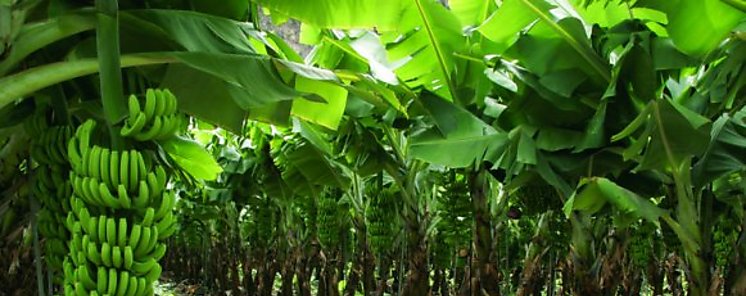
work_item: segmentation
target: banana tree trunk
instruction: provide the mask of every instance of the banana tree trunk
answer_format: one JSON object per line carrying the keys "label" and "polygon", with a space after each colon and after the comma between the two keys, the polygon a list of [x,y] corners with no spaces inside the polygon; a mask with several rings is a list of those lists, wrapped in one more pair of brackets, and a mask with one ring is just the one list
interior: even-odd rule
{"label": "banana tree trunk", "polygon": [[427,260],[427,249],[423,235],[416,233],[410,233],[410,239],[411,247],[409,248],[408,273],[407,271],[405,282],[402,293],[403,296],[424,296],[428,294],[429,288],[429,282]]}
{"label": "banana tree trunk", "polygon": [[392,260],[386,255],[381,255],[379,260],[380,262],[378,270],[378,283],[375,292],[372,294],[375,296],[383,296],[387,288],[387,284],[389,277],[390,273],[390,269]]}
{"label": "banana tree trunk", "polygon": [[297,296],[311,296],[310,282],[308,277],[310,268],[309,259],[308,259],[301,255],[296,258],[297,262],[296,264],[297,292],[298,290]]}
{"label": "banana tree trunk", "polygon": [[475,257],[479,286],[488,295],[500,295],[499,283],[500,282],[497,265],[492,259],[494,254],[492,247],[494,244],[491,230],[492,228],[491,218],[487,201],[487,195],[489,184],[486,179],[486,174],[483,170],[478,172],[471,172],[468,179],[474,212],[475,219],[474,232]]}

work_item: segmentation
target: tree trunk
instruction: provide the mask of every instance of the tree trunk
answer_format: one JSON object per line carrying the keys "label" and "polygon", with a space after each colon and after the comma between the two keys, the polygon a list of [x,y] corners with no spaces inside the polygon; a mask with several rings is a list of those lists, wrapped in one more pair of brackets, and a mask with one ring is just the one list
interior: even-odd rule
{"label": "tree trunk", "polygon": [[297,260],[296,269],[296,273],[298,293],[296,294],[299,296],[311,296],[310,281],[309,276],[308,278],[310,266],[309,261],[311,260],[308,258],[303,258],[303,256],[298,256]]}
{"label": "tree trunk", "polygon": [[280,295],[285,296],[293,296],[293,285],[294,271],[293,264],[295,261],[293,255],[289,255],[284,261],[281,273],[282,282]]}
{"label": "tree trunk", "polygon": [[496,263],[492,261],[493,256],[493,243],[491,219],[487,201],[488,183],[486,179],[487,174],[484,171],[470,172],[468,181],[474,210],[475,221],[474,230],[474,241],[475,249],[476,269],[479,281],[479,288],[484,290],[488,296],[500,295],[499,284],[500,280]]}
{"label": "tree trunk", "polygon": [[256,295],[256,286],[253,278],[251,265],[251,259],[247,256],[243,258],[243,282],[244,292],[248,295]]}
{"label": "tree trunk", "polygon": [[391,260],[387,255],[381,255],[380,262],[378,272],[379,276],[377,285],[376,290],[373,295],[378,296],[383,296],[386,290],[390,272]]}
{"label": "tree trunk", "polygon": [[409,231],[408,235],[409,241],[409,255],[407,264],[409,268],[405,277],[404,287],[402,291],[402,296],[425,296],[430,290],[430,283],[429,274],[427,268],[427,246],[424,233],[420,229],[419,223],[411,223],[414,221],[408,221],[407,226]]}

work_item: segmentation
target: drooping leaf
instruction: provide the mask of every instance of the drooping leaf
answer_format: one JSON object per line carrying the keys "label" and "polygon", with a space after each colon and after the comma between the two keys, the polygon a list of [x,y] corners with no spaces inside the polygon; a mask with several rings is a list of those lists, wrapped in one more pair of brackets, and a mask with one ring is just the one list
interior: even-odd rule
{"label": "drooping leaf", "polygon": [[340,122],[346,106],[347,98],[347,90],[339,86],[327,82],[309,79],[301,76],[297,76],[295,86],[297,91],[315,94],[326,100],[326,102],[313,102],[308,100],[302,99],[295,100],[290,113],[307,121],[315,123],[333,130],[336,130]]}
{"label": "drooping leaf", "polygon": [[411,6],[411,1],[389,0],[317,0],[313,1],[295,0],[252,0],[255,2],[271,10],[313,25],[322,28],[352,29],[359,28],[377,28],[384,31],[393,30],[399,25],[402,12]]}
{"label": "drooping leaf", "polygon": [[505,134],[500,133],[467,111],[429,93],[423,93],[420,98],[423,106],[428,114],[436,123],[437,128],[413,137],[410,144],[410,152],[413,156],[430,162],[453,167],[464,167],[481,162],[490,146],[498,146],[506,140]]}
{"label": "drooping leaf", "polygon": [[492,0],[450,0],[448,3],[451,9],[463,26],[475,26],[480,24],[489,16],[490,8],[495,5]]}
{"label": "drooping leaf", "polygon": [[688,54],[696,56],[703,56],[719,45],[723,41],[735,26],[746,18],[746,14],[720,0],[680,0],[668,13],[669,19],[669,23],[667,27],[669,34],[676,45],[680,50]]}
{"label": "drooping leaf", "polygon": [[569,217],[573,211],[580,211],[590,214],[594,214],[603,208],[607,203],[624,213],[633,215],[638,218],[643,218],[657,225],[659,224],[659,219],[666,213],[664,209],[659,208],[649,200],[640,196],[629,190],[628,190],[605,178],[594,177],[582,180],[576,193],[565,203],[564,210],[565,214]]}
{"label": "drooping leaf", "polygon": [[210,181],[215,180],[222,170],[213,157],[200,144],[193,140],[180,137],[173,137],[165,140],[159,141],[160,146],[162,147],[180,168],[197,179]]}
{"label": "drooping leaf", "polygon": [[637,169],[655,169],[678,168],[682,162],[691,157],[701,155],[705,150],[709,141],[709,121],[697,114],[674,102],[664,99],[651,101],[635,120],[622,131],[612,137],[612,141],[618,141],[632,136],[632,134],[644,125],[642,132],[635,138],[631,140],[632,144],[626,148],[624,155],[626,159],[639,157]]}
{"label": "drooping leaf", "polygon": [[724,114],[714,122],[710,135],[712,140],[709,144],[706,152],[693,167],[692,177],[694,185],[701,187],[720,177],[728,174],[732,172],[741,171],[746,168],[746,107],[732,115]]}
{"label": "drooping leaf", "polygon": [[455,97],[455,84],[452,80],[451,74],[454,68],[453,53],[458,51],[465,46],[465,40],[458,20],[453,13],[434,0],[415,0],[416,11],[403,17],[410,18],[411,22],[410,26],[403,26],[397,34],[405,34],[407,38],[397,38],[387,46],[388,50],[388,56],[391,61],[406,61],[403,65],[395,70],[396,74],[411,87],[423,87],[449,100]]}

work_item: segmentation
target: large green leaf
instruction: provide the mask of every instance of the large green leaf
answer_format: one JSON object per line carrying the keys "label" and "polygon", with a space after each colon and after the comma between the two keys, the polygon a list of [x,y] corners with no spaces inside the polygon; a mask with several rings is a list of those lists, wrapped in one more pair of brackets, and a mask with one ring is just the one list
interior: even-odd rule
{"label": "large green leaf", "polygon": [[[240,22],[214,16],[207,14],[189,11],[149,9],[145,10],[136,10],[124,11],[120,13],[123,38],[128,38],[128,35],[149,39],[150,43],[166,45],[176,44],[182,49],[193,52],[197,51],[204,52],[242,54],[256,52],[246,35],[255,34],[248,23]],[[133,42],[143,43],[144,40],[133,39]]]}
{"label": "large green leaf", "polygon": [[[453,53],[458,52],[465,46],[465,40],[458,20],[452,12],[433,0],[415,0],[417,10],[403,17],[409,19],[410,25],[400,27],[401,31],[391,35],[395,41],[388,44],[388,58],[393,61],[407,61],[401,67],[396,68],[395,73],[411,87],[423,87],[451,101],[455,96],[456,87],[451,75],[454,68]],[[407,38],[397,38],[401,34],[405,34]]]}
{"label": "large green leaf", "polygon": [[377,28],[384,31],[393,30],[399,25],[402,12],[411,6],[411,1],[391,0],[316,0],[312,1],[300,0],[252,0],[255,2],[273,11],[322,28],[352,29],[357,28]]}
{"label": "large green leaf", "polygon": [[434,95],[424,92],[420,98],[423,107],[436,124],[436,128],[412,137],[409,148],[412,156],[426,161],[451,167],[465,167],[481,162],[488,150],[500,145],[506,141],[506,135],[497,131],[467,111]]}
{"label": "large green leaf", "polygon": [[243,109],[236,103],[224,82],[216,77],[181,64],[174,64],[169,66],[163,79],[161,87],[170,89],[178,99],[180,110],[188,114],[232,132],[240,135],[244,120],[247,116],[247,111]]}
{"label": "large green leaf", "polygon": [[297,76],[295,86],[298,91],[315,94],[326,100],[326,102],[315,102],[303,99],[296,99],[293,103],[291,114],[308,121],[315,123],[333,130],[336,130],[344,113],[347,100],[347,90],[344,88],[325,81],[313,80],[301,76]]}
{"label": "large green leaf", "polygon": [[669,22],[667,29],[676,46],[684,52],[691,55],[700,56],[707,54],[721,43],[735,26],[746,19],[746,14],[720,0],[680,0],[678,4],[668,12]]}
{"label": "large green leaf", "polygon": [[[516,35],[530,24],[540,20],[540,23],[532,27],[530,33],[536,38],[561,38],[588,66],[592,70],[591,77],[596,76],[607,82],[611,79],[609,66],[593,49],[583,27],[582,21],[568,14],[577,16],[570,6],[562,5],[562,1],[554,0],[508,0],[479,28],[482,34],[506,48],[516,41]],[[533,47],[537,50],[542,47]],[[554,61],[562,61],[561,58]]]}
{"label": "large green leaf", "polygon": [[2,76],[10,71],[22,60],[32,53],[59,40],[84,31],[91,30],[95,27],[95,16],[92,11],[76,11],[38,23],[31,23],[23,26],[14,40],[10,52],[1,54],[3,57],[0,63],[0,76]]}
{"label": "large green leaf", "polygon": [[490,8],[495,5],[493,0],[451,0],[447,3],[451,9],[463,26],[475,26],[480,24],[489,16]]}
{"label": "large green leaf", "polygon": [[643,218],[658,225],[661,217],[666,214],[665,210],[659,208],[649,200],[638,195],[631,191],[624,188],[605,178],[594,177],[592,178],[583,179],[580,183],[578,191],[565,203],[564,210],[565,214],[569,217],[573,211],[579,211],[590,214],[594,214],[603,208],[607,203],[610,204],[623,213],[632,215],[638,218]]}
{"label": "large green leaf", "polygon": [[[537,17],[535,13],[525,7],[521,2],[523,0],[504,0],[502,4],[478,29],[480,33],[492,41],[498,44],[501,50],[505,50],[518,39],[518,33],[525,29],[528,25],[536,21]],[[545,2],[538,2],[538,5],[542,5],[542,8],[552,8]]]}
{"label": "large green leaf", "polygon": [[180,168],[197,179],[206,180],[215,180],[222,170],[210,153],[208,153],[202,145],[193,140],[180,137],[173,137],[166,140],[159,141],[160,146],[162,147]]}
{"label": "large green leaf", "polygon": [[348,177],[344,175],[340,166],[325,156],[322,152],[312,145],[304,141],[295,141],[291,144],[284,144],[285,148],[282,153],[283,157],[274,159],[276,163],[283,168],[282,176],[289,183],[294,178],[300,178],[300,176],[310,184],[315,185],[319,185],[332,186],[342,188],[346,188],[350,181]]}
{"label": "large green leaf", "polygon": [[705,153],[702,157],[694,166],[692,174],[693,182],[696,186],[703,186],[720,177],[729,173],[744,170],[746,167],[746,107],[732,115],[724,114],[714,122],[710,135],[712,139]]}
{"label": "large green leaf", "polygon": [[[637,169],[678,169],[683,161],[702,154],[707,147],[710,139],[708,134],[709,128],[709,120],[674,102],[664,99],[651,101],[635,120],[619,133],[612,137],[613,142],[625,139],[631,139],[631,144],[624,151],[625,159],[636,158],[639,164]],[[636,138],[631,135],[644,126]]]}

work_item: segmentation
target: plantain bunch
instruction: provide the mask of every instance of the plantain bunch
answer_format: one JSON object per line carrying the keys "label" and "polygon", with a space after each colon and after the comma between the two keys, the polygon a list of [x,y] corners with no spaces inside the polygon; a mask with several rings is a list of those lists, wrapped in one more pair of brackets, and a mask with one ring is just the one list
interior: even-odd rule
{"label": "plantain bunch", "polygon": [[545,212],[549,210],[559,210],[562,206],[561,200],[555,188],[547,184],[528,184],[523,186],[516,192],[516,196],[524,214],[529,215],[537,215]]}
{"label": "plantain bunch", "polygon": [[468,193],[468,188],[464,180],[458,180],[457,181],[446,183],[446,187],[442,188],[437,196],[438,204],[438,210],[437,214],[441,219],[438,230],[443,233],[444,242],[454,249],[470,248],[467,243],[471,241],[472,231],[472,208]]}
{"label": "plantain bunch", "polygon": [[653,251],[653,242],[655,234],[655,229],[652,223],[645,222],[635,229],[632,229],[631,234],[629,237],[628,249],[627,251],[633,266],[640,270],[646,270],[651,260],[655,255]]}
{"label": "plantain bunch", "polygon": [[721,271],[725,270],[732,259],[735,249],[736,241],[738,240],[739,232],[736,227],[740,223],[735,219],[730,218],[730,216],[724,214],[719,216],[713,226],[713,237],[712,241],[713,245],[713,254],[716,265]]}
{"label": "plantain bunch", "polygon": [[[69,179],[73,189],[70,198],[71,213],[67,216],[66,225],[72,235],[68,243],[69,255],[63,266],[65,278],[64,285],[64,295],[153,295],[153,282],[159,279],[162,269],[158,262],[166,253],[165,239],[172,235],[178,228],[174,214],[175,193],[167,188],[169,175],[156,157],[156,151],[145,149],[113,149],[97,140],[97,123],[89,119],[79,127],[69,142],[67,150],[71,166]],[[176,99],[171,95],[166,91],[147,90],[145,110],[138,110],[130,97],[130,118],[125,119],[125,130],[130,122],[135,122],[131,116],[135,113],[140,121],[140,114],[146,114],[146,122],[153,123],[155,117],[176,118]],[[177,129],[160,125],[158,132],[153,132],[154,124],[142,129],[132,128],[126,135],[136,141],[147,141],[172,136]],[[135,143],[126,143],[131,147],[136,147]]]}
{"label": "plantain bunch", "polygon": [[177,101],[174,95],[168,90],[152,89],[148,89],[146,92],[144,105],[142,106],[136,96],[132,95],[128,98],[129,115],[125,122],[120,134],[125,137],[130,137],[138,141],[148,141],[162,139],[170,137],[180,128],[183,120],[181,114],[177,112]]}
{"label": "plantain bunch", "polygon": [[274,214],[273,210],[274,208],[269,198],[264,198],[255,206],[250,209],[252,214],[251,218],[254,226],[252,230],[250,241],[256,244],[265,244],[259,247],[267,247],[267,243],[271,241],[275,230],[274,223]]}
{"label": "plantain bunch", "polygon": [[338,198],[341,197],[341,192],[336,189],[328,189],[320,194],[317,201],[317,208],[316,225],[319,242],[323,248],[332,249],[338,248],[340,243],[341,225],[341,216],[342,212],[338,203]]}
{"label": "plantain bunch", "polygon": [[368,236],[369,236],[371,249],[377,255],[381,255],[392,249],[395,235],[397,216],[396,193],[389,189],[379,190],[378,186],[371,186],[366,191],[366,196],[371,199],[367,206],[365,214],[366,215]]}
{"label": "plantain bunch", "polygon": [[43,112],[34,114],[26,123],[25,128],[28,134],[32,135],[32,142],[29,149],[32,159],[40,165],[34,169],[31,187],[32,193],[41,204],[41,208],[37,215],[39,231],[44,238],[45,259],[51,272],[55,273],[54,280],[60,284],[62,278],[61,274],[64,258],[68,252],[66,243],[70,236],[68,231],[65,227],[65,219],[70,210],[68,199],[72,191],[71,185],[68,178],[69,166],[66,145],[73,132],[73,128],[67,125],[51,126]]}

